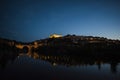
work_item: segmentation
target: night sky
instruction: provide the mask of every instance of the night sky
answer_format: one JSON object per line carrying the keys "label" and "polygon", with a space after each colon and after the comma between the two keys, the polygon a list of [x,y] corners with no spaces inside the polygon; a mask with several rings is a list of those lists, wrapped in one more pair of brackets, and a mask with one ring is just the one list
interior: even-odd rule
{"label": "night sky", "polygon": [[23,41],[27,42],[28,41],[32,41],[41,39],[46,38],[51,34],[55,33],[64,35],[71,34],[81,35],[90,36],[96,36],[105,37],[113,39],[120,39],[120,1],[118,0],[0,0],[0,37],[4,38],[13,39],[19,41]]}

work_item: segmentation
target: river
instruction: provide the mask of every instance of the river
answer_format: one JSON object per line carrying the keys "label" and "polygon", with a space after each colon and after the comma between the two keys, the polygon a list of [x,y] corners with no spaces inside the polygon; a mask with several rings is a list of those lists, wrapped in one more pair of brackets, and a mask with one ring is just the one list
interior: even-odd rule
{"label": "river", "polygon": [[39,80],[120,80],[120,63],[116,63],[112,64],[106,62],[98,61],[94,61],[92,62],[80,60],[78,62],[76,58],[72,58],[68,56],[62,56],[44,55],[39,55],[36,53],[32,54],[20,54],[16,56],[15,57],[10,59],[6,58],[2,59],[4,61],[1,61],[0,66],[0,80],[32,80],[30,79]]}

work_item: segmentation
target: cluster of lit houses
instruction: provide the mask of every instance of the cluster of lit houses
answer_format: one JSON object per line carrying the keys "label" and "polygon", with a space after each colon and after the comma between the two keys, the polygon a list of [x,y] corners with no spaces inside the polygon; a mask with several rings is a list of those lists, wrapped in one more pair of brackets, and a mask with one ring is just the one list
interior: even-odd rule
{"label": "cluster of lit houses", "polygon": [[34,45],[36,47],[46,45],[50,44],[49,43],[50,39],[52,39],[51,43],[52,42],[54,45],[54,39],[58,39],[62,40],[67,39],[72,41],[72,43],[77,43],[75,44],[80,43],[84,43],[82,44],[87,43],[104,43],[102,42],[109,44],[120,44],[120,41],[118,40],[113,40],[102,37],[98,37],[88,36],[83,36],[69,35],[64,36],[57,34],[53,34],[49,36],[49,38],[38,40],[35,41],[30,43],[26,43],[18,42],[14,40],[10,40],[4,39],[1,38],[0,40],[0,44],[6,43],[4,44],[9,44],[11,46],[20,44],[18,45]]}
{"label": "cluster of lit houses", "polygon": [[87,43],[101,43],[114,44],[120,44],[120,41],[118,40],[113,40],[102,37],[98,37],[88,36],[83,36],[69,35],[64,36],[57,34],[52,34],[54,35],[50,35],[49,38],[41,40],[34,41],[34,45],[48,45],[50,41],[50,39],[52,39],[51,43],[53,40],[53,45],[54,43],[54,39],[58,39],[62,40],[67,39],[72,41],[72,43],[77,43],[75,44],[80,43],[84,44]]}

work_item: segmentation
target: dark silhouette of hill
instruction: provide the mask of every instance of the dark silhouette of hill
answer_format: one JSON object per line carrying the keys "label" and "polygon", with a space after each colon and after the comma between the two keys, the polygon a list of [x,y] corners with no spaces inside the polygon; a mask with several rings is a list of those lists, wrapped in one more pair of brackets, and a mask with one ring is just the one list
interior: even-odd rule
{"label": "dark silhouette of hill", "polygon": [[84,36],[83,36],[67,35],[66,36],[58,38],[49,38],[38,41],[37,40],[38,44],[42,44],[42,46],[40,46],[34,50],[37,51],[35,52],[50,54],[60,54],[75,55],[83,55],[87,56],[87,55],[89,56],[93,54],[94,55],[100,55],[98,56],[104,55],[104,56],[109,54],[109,56],[112,55],[112,56],[115,55],[120,55],[120,54],[118,54],[120,51],[120,41],[118,40],[111,40],[106,38],[100,37]]}
{"label": "dark silhouette of hill", "polygon": [[24,46],[23,50],[18,49],[15,45],[17,44],[24,45],[24,44],[29,45],[37,45],[37,47],[36,48],[32,48],[32,52],[42,53],[47,54],[55,54],[60,55],[58,54],[62,55],[60,54],[66,55],[70,55],[87,56],[92,56],[105,57],[109,57],[120,56],[120,41],[118,40],[113,40],[102,37],[85,36],[68,35],[61,37],[54,37],[38,40],[30,43],[18,42],[14,40],[12,40],[4,39],[0,38],[0,49],[1,53],[3,51],[14,51],[18,52],[22,51],[24,52],[28,52],[28,48],[27,47],[25,48]]}

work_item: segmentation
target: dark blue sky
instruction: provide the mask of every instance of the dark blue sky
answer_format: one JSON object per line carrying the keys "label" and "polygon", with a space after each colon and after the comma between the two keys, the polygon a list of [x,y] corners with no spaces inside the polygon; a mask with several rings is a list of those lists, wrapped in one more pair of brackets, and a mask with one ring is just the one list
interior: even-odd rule
{"label": "dark blue sky", "polygon": [[14,39],[20,41],[32,41],[48,37],[51,34],[56,33],[64,35],[68,34],[85,35],[100,36],[109,38],[114,39],[120,39],[120,1],[118,0],[1,0],[0,3],[0,37],[11,39]]}

